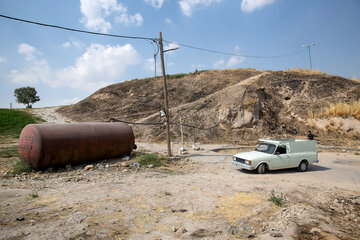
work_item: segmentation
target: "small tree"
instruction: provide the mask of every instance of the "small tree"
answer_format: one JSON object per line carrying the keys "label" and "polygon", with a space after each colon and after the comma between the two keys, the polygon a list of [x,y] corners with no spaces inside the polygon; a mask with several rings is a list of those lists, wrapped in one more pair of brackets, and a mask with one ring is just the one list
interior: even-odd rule
{"label": "small tree", "polygon": [[14,94],[18,103],[27,104],[26,108],[30,108],[32,107],[31,103],[32,104],[40,100],[39,96],[36,96],[37,92],[34,88],[27,86],[29,87],[24,87],[15,89]]}

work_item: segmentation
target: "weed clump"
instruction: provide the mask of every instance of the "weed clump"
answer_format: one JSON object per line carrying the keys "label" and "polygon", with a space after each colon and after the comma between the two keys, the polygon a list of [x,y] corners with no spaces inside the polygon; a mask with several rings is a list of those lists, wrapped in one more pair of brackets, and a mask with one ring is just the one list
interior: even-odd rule
{"label": "weed clump", "polygon": [[159,167],[163,165],[164,165],[164,160],[158,157],[159,156],[153,153],[152,154],[146,153],[136,153],[136,159],[138,163],[142,166],[145,166],[152,165],[155,167]]}
{"label": "weed clump", "polygon": [[36,193],[33,193],[29,195],[30,197],[34,198],[38,198],[40,196]]}
{"label": "weed clump", "polygon": [[284,205],[286,201],[286,197],[281,194],[280,196],[276,196],[274,190],[271,190],[271,194],[269,199],[268,200],[272,202],[276,205],[280,207],[284,206]]}
{"label": "weed clump", "polygon": [[32,172],[32,170],[31,166],[24,162],[25,161],[19,160],[20,161],[16,162],[13,168],[12,173],[15,174],[28,173]]}

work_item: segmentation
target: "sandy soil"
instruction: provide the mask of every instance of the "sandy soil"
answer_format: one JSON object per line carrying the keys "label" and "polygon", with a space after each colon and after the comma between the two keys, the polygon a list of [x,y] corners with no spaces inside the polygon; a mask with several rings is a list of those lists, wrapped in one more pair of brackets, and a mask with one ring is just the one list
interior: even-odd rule
{"label": "sandy soil", "polygon": [[72,120],[56,112],[56,110],[60,108],[61,107],[48,107],[46,108],[34,108],[30,109],[31,113],[35,114],[36,115],[44,120],[49,123],[69,123],[73,122]]}
{"label": "sandy soil", "polygon": [[[86,171],[83,166],[46,173],[37,173],[1,179],[0,198],[0,239],[197,239],[241,239],[250,237],[256,239],[270,239],[281,236],[285,239],[360,239],[360,208],[358,204],[360,200],[360,156],[353,153],[319,152],[320,163],[310,167],[307,172],[301,173],[294,169],[275,171],[262,175],[251,172],[240,171],[231,165],[231,153],[215,152],[211,150],[230,146],[205,145],[201,151],[191,151],[187,158],[176,158],[166,166],[159,169],[149,168],[126,168],[123,160],[119,159],[95,164],[92,170]],[[166,149],[166,145],[138,143],[140,149],[162,153]],[[286,204],[282,207],[278,207],[268,200],[272,189],[276,196],[286,198]],[[174,153],[178,151],[180,146],[175,144]]]}

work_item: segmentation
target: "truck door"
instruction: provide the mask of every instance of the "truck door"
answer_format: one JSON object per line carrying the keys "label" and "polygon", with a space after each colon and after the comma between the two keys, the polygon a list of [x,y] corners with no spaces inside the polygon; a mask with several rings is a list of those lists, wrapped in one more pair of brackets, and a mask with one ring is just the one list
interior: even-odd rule
{"label": "truck door", "polygon": [[290,158],[288,153],[287,152],[286,146],[277,146],[277,148],[274,153],[275,156],[274,157],[271,164],[272,165],[272,169],[279,169],[286,168],[289,166],[289,162]]}

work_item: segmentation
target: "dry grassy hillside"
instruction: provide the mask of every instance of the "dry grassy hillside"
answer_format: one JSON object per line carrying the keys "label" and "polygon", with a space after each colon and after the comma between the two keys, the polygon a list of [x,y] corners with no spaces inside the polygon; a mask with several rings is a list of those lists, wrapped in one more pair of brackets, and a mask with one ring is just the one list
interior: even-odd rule
{"label": "dry grassy hillside", "polygon": [[[180,128],[178,124],[181,116],[183,124],[191,125],[196,127],[195,131],[197,140],[205,142],[238,142],[244,139],[255,139],[261,137],[285,137],[301,135],[310,128],[317,127],[307,121],[309,112],[316,112],[338,102],[349,103],[356,101],[360,98],[360,82],[316,72],[296,71],[260,71],[249,69],[229,70],[205,71],[186,74],[173,75],[168,77],[169,104],[171,110],[172,136],[179,142]],[[76,104],[59,108],[59,112],[76,121],[106,121],[111,117],[127,121],[138,122],[161,122],[165,120],[159,116],[159,112],[163,107],[163,90],[162,77],[134,80],[108,86],[99,90],[87,98]],[[164,126],[134,126],[135,133],[138,139],[145,140],[161,141],[165,139]],[[183,127],[185,139],[193,139],[193,128]],[[323,136],[334,134],[334,132],[319,128],[314,131]],[[347,131],[343,132],[356,139],[359,134],[353,130]]]}

